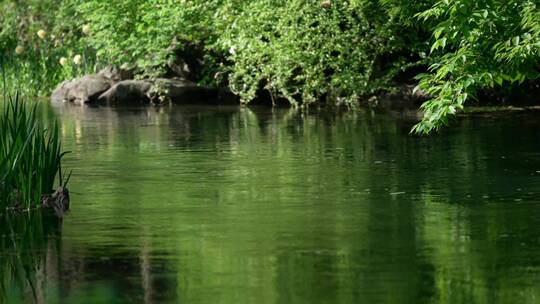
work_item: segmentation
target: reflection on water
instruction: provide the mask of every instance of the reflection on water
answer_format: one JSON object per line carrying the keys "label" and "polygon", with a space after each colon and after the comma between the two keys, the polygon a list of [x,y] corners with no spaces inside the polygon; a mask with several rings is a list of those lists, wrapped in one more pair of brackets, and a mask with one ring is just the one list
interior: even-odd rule
{"label": "reflection on water", "polygon": [[[72,151],[65,166],[74,169],[71,185],[72,211],[57,230],[31,232],[18,227],[11,233],[2,231],[0,243],[0,275],[4,274],[0,291],[11,302],[29,302],[34,293],[39,301],[77,303],[174,302],[205,303],[538,303],[540,295],[540,186],[539,121],[526,115],[463,120],[443,134],[427,138],[408,136],[411,123],[404,119],[368,113],[303,113],[285,109],[242,109],[234,107],[109,108],[47,107],[47,114],[60,120],[65,147]],[[14,280],[16,272],[3,262],[19,252],[25,259],[28,279]],[[12,237],[25,240],[26,247],[13,250]]]}
{"label": "reflection on water", "polygon": [[61,222],[58,218],[47,215],[43,216],[37,213],[30,213],[12,217],[0,215],[0,226],[2,230],[0,241],[0,258],[0,302],[15,303],[19,301],[30,303],[45,303],[45,292],[54,284],[63,285],[64,279],[69,273],[73,273],[73,269],[61,269],[58,260],[63,254],[61,246]]}

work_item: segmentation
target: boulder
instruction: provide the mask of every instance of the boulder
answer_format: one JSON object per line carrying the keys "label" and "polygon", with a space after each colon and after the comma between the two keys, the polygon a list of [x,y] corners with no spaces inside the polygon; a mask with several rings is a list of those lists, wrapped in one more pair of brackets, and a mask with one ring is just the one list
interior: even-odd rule
{"label": "boulder", "polygon": [[72,102],[76,104],[83,104],[95,102],[102,93],[108,90],[111,86],[111,81],[104,77],[99,75],[88,75],[75,79],[71,81],[66,81],[60,84],[53,92],[51,96],[51,102]]}
{"label": "boulder", "polygon": [[96,74],[88,75],[69,81],[65,81],[58,85],[56,89],[52,92],[51,101],[55,103],[70,102],[76,104],[84,104],[97,102],[108,104],[135,104],[158,103],[174,103],[178,104],[197,103],[206,103],[215,104],[219,103],[223,94],[219,93],[218,90],[198,85],[194,82],[181,78],[163,78],[152,80],[132,80],[133,74],[128,71],[113,66],[109,66]]}
{"label": "boulder", "polygon": [[[196,83],[187,80],[179,79],[158,79],[154,81],[151,93],[153,101],[168,102],[175,104],[200,103],[202,102],[206,103],[218,99],[218,91],[207,87],[197,85]],[[155,96],[160,96],[158,101]]]}
{"label": "boulder", "polygon": [[134,74],[132,70],[126,69],[121,67],[113,66],[108,66],[98,72],[98,75],[103,77],[114,83],[125,80],[130,80],[134,78]]}
{"label": "boulder", "polygon": [[150,103],[150,91],[152,87],[152,83],[148,81],[144,80],[124,80],[119,82],[114,85],[108,90],[102,94],[98,97],[98,101],[109,104],[131,104]]}
{"label": "boulder", "polygon": [[51,97],[51,101],[54,103],[58,103],[67,102],[68,100],[68,92],[70,92],[72,87],[73,87],[73,81],[69,80],[66,80],[61,83],[56,87],[52,93]]}
{"label": "boulder", "polygon": [[172,103],[179,104],[204,102],[213,98],[217,98],[217,91],[209,88],[199,86],[193,82],[187,80],[177,79],[157,79],[153,81],[145,80],[128,80],[120,81],[98,97],[98,101],[107,104],[126,104],[163,103]]}

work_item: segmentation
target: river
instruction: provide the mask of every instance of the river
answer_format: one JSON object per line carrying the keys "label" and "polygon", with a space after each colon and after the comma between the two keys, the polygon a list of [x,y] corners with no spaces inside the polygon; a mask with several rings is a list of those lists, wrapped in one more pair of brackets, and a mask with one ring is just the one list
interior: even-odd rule
{"label": "river", "polygon": [[[70,185],[72,207],[62,223],[39,221],[45,227],[33,230],[19,222],[12,232],[0,233],[0,292],[9,303],[28,302],[67,303],[474,303],[539,303],[540,294],[540,121],[529,113],[465,117],[435,136],[423,137],[408,135],[412,122],[406,118],[366,111],[342,113],[316,111],[305,113],[289,109],[222,107],[101,108],[43,105],[46,115],[59,120],[64,147],[72,152],[65,157],[64,168],[73,169]],[[24,249],[14,253],[12,240],[24,239]]]}

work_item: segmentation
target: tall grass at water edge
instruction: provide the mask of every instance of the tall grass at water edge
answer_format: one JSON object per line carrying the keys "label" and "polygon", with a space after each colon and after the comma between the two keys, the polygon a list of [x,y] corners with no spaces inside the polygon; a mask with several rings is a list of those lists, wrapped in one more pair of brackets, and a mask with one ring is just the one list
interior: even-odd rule
{"label": "tall grass at water edge", "polygon": [[0,105],[0,133],[0,214],[9,209],[27,210],[39,206],[42,195],[52,193],[57,175],[60,186],[65,186],[70,178],[62,175],[61,161],[66,152],[62,152],[58,125],[55,121],[48,127],[38,115],[37,105],[29,105],[21,100],[20,95],[9,96],[4,92],[4,101]]}

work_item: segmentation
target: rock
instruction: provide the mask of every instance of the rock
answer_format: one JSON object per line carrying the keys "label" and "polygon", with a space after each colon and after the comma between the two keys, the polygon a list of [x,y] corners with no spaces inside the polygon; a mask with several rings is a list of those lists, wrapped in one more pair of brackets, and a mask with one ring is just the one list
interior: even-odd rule
{"label": "rock", "polygon": [[119,82],[114,85],[108,90],[99,96],[98,99],[99,102],[103,102],[109,104],[131,104],[150,103],[150,91],[152,87],[152,83],[150,81],[142,80],[125,80]]}
{"label": "rock", "polygon": [[99,75],[88,75],[75,79],[71,81],[66,81],[60,84],[53,92],[51,96],[51,102],[72,102],[76,104],[82,104],[95,102],[100,95],[111,87],[111,81],[104,77]]}
{"label": "rock", "polygon": [[134,78],[134,74],[132,70],[121,68],[123,67],[111,66],[107,66],[107,67],[98,72],[98,75],[103,77],[114,83],[125,80],[129,80]]}
{"label": "rock", "polygon": [[51,102],[56,103],[68,102],[68,93],[71,89],[73,85],[73,81],[66,80],[58,85],[54,90],[52,93],[51,98]]}
{"label": "rock", "polygon": [[96,102],[99,96],[111,88],[117,82],[133,78],[133,73],[131,71],[113,66],[108,66],[96,74],[88,75],[68,81],[65,81],[58,85],[56,89],[52,92],[51,99],[52,103],[71,102],[77,104],[83,104]]}
{"label": "rock", "polygon": [[[156,79],[152,88],[151,95],[154,102],[158,101],[161,102],[169,102],[176,104],[198,103],[212,101],[218,99],[218,92],[217,90],[197,85],[193,82],[187,80],[177,79]],[[155,96],[159,96],[157,101]]]}
{"label": "rock", "polygon": [[199,86],[191,81],[178,79],[156,79],[155,81],[143,80],[128,80],[120,81],[98,97],[98,101],[108,104],[122,104],[161,103],[174,103],[178,104],[187,103],[197,103],[204,102],[213,98],[217,99],[217,90]]}
{"label": "rock", "polygon": [[65,81],[58,85],[51,95],[51,99],[52,103],[71,102],[77,104],[82,104],[98,102],[108,104],[133,104],[162,103],[166,102],[183,104],[190,103],[205,103],[218,104],[222,100],[232,100],[228,94],[222,94],[216,89],[200,86],[193,82],[188,80],[175,78],[164,78],[153,80],[142,80],[124,79],[133,77],[129,72],[113,66],[109,66],[98,73],[94,75],[88,75],[69,81]]}
{"label": "rock", "polygon": [[111,82],[104,77],[97,75],[88,75],[81,77],[78,81],[73,87],[68,97],[72,97],[74,103],[82,104],[96,101],[99,96],[104,92],[108,90],[111,86]]}

